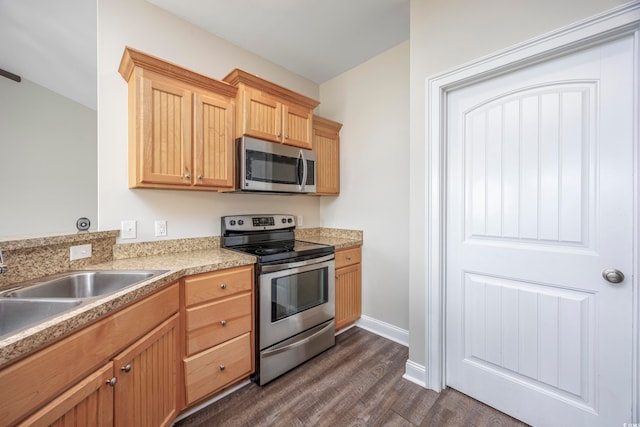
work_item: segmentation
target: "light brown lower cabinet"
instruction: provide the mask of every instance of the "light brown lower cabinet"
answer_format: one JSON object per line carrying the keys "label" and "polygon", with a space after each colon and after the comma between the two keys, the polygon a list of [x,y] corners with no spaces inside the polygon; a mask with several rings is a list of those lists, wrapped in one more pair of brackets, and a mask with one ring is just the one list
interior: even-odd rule
{"label": "light brown lower cabinet", "polygon": [[114,387],[115,398],[114,402],[115,426],[170,426],[178,413],[177,402],[179,356],[179,315],[176,314],[114,358],[115,377],[117,381]]}
{"label": "light brown lower cabinet", "polygon": [[114,394],[113,389],[108,383],[113,377],[113,362],[111,361],[88,376],[20,424],[22,426],[49,426],[53,425],[66,426],[90,426],[105,427],[113,425],[114,407]]}
{"label": "light brown lower cabinet", "polygon": [[254,371],[254,298],[253,289],[254,273],[253,266],[243,266],[214,272],[190,276],[183,279],[183,288],[185,305],[182,309],[185,329],[185,353],[183,361],[186,406],[190,406],[213,396],[225,388],[248,378]]}
{"label": "light brown lower cabinet", "polygon": [[335,297],[336,312],[335,315],[335,327],[336,331],[341,329],[355,322],[361,315],[361,247],[355,247],[336,251],[335,258],[336,258],[335,283],[336,292]]}
{"label": "light brown lower cabinet", "polygon": [[101,426],[170,426],[177,414],[177,402],[176,398],[177,382],[176,375],[179,321],[177,313],[117,356],[111,361],[81,381],[23,422],[24,426],[47,426],[56,425],[68,427]]}
{"label": "light brown lower cabinet", "polygon": [[[1,370],[0,377],[0,425],[51,425],[59,421],[63,426],[114,425],[158,426],[170,425],[177,413],[177,387],[179,338],[179,287],[176,283]],[[122,369],[130,365],[129,373]]]}

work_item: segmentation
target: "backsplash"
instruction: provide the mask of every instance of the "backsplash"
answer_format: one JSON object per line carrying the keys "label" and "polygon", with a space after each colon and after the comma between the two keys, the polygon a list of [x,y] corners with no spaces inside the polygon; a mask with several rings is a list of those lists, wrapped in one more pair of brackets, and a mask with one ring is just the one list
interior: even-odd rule
{"label": "backsplash", "polygon": [[[0,275],[0,289],[7,288],[16,283],[48,275],[62,272],[72,269],[81,269],[92,264],[107,262],[113,260],[113,247],[119,232],[118,230],[80,233],[20,238],[0,239],[0,248],[3,254],[5,264],[8,268],[7,272]],[[83,259],[70,261],[70,246],[92,244],[92,257]]]}
{"label": "backsplash", "polygon": [[[116,239],[119,234],[119,230],[94,232],[48,235],[43,236],[5,239],[0,238],[0,245],[8,271],[0,276],[0,290],[8,288],[17,283],[74,269],[88,268],[92,265],[123,259],[220,248],[220,236],[216,236],[121,244],[116,244]],[[363,231],[326,228],[295,229],[296,238],[301,240],[315,238],[338,238],[362,241]],[[92,257],[70,262],[70,246],[92,244]]]}
{"label": "backsplash", "polygon": [[113,256],[114,260],[124,259],[145,256],[160,255],[170,253],[177,253],[201,250],[215,249],[220,247],[220,236],[211,236],[213,237],[191,238],[178,239],[159,241],[143,242],[137,243],[119,244],[113,247]]}
{"label": "backsplash", "polygon": [[363,230],[350,230],[319,227],[317,228],[311,228],[295,229],[295,237],[298,239],[304,240],[304,238],[323,237],[327,237],[356,240],[363,240]]}

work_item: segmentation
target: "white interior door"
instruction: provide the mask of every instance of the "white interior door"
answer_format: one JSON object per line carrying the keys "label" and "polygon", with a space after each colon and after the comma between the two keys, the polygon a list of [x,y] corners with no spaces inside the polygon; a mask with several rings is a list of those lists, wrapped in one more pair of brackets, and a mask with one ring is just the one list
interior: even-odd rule
{"label": "white interior door", "polygon": [[[505,74],[450,92],[447,99],[446,384],[526,422],[538,426],[620,426],[631,421],[632,372],[633,158],[634,94],[634,38],[629,36]],[[622,283],[609,283],[601,273],[609,267],[626,274]]]}

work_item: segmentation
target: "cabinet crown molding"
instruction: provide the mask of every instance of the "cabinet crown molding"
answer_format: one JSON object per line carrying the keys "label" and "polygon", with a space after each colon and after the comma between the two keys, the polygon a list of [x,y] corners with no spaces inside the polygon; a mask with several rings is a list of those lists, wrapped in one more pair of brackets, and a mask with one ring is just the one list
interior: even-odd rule
{"label": "cabinet crown molding", "polygon": [[158,73],[208,91],[211,91],[234,98],[237,93],[237,88],[225,82],[211,78],[166,61],[151,55],[146,54],[127,46],[124,50],[120,65],[118,71],[128,83],[135,67],[140,67],[140,68]]}
{"label": "cabinet crown molding", "polygon": [[243,84],[263,91],[299,105],[303,106],[312,110],[318,106],[320,102],[269,81],[243,70],[236,68],[225,77],[224,76],[223,81],[237,87],[238,84]]}
{"label": "cabinet crown molding", "polygon": [[313,115],[314,128],[323,128],[334,131],[339,132],[344,124],[316,115]]}

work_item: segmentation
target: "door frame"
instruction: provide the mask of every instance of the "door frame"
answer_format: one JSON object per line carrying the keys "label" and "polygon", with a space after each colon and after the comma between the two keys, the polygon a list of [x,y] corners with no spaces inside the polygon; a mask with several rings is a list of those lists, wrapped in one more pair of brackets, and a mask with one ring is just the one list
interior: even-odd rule
{"label": "door frame", "polygon": [[[458,67],[444,73],[427,78],[426,91],[427,122],[426,127],[427,142],[426,161],[429,171],[426,175],[426,281],[425,304],[427,312],[425,319],[426,387],[440,392],[446,386],[445,365],[445,348],[446,332],[445,328],[446,276],[446,243],[447,99],[449,92],[472,84],[562,55],[610,40],[630,35],[634,36],[634,117],[639,118],[640,112],[640,1],[636,0],[602,13]],[[633,298],[632,387],[632,407],[633,419],[640,419],[640,299],[638,281],[640,266],[640,127],[637,119],[633,126],[633,172],[633,270],[630,274]]]}

